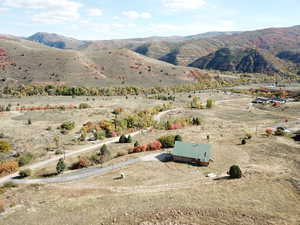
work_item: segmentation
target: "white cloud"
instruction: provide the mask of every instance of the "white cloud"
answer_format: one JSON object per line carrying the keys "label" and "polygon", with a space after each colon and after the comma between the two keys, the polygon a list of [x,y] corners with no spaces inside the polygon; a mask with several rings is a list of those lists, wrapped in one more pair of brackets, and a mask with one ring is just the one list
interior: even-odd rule
{"label": "white cloud", "polygon": [[0,12],[5,12],[9,10],[8,8],[0,8]]}
{"label": "white cloud", "polygon": [[91,8],[87,10],[88,15],[92,17],[102,16],[103,15],[103,11],[101,9],[97,8]]}
{"label": "white cloud", "polygon": [[202,7],[206,4],[206,0],[162,0],[163,4],[166,8],[168,8],[172,10],[192,9],[197,9]]}
{"label": "white cloud", "polygon": [[65,23],[71,21],[76,20],[80,17],[79,10],[82,6],[81,3],[70,0],[3,0],[3,5],[7,7],[29,9],[33,10],[32,15],[33,13],[32,21],[40,23],[52,24]]}
{"label": "white cloud", "polygon": [[149,19],[153,16],[149,13],[147,12],[142,12],[140,13],[136,11],[124,11],[126,12],[121,13],[125,16],[131,19],[140,19],[138,18],[145,19]]}

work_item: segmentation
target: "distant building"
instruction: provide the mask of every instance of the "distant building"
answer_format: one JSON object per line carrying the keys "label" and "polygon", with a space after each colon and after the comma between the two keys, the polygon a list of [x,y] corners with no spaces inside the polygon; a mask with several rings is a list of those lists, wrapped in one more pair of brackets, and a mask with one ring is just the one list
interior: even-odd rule
{"label": "distant building", "polygon": [[190,143],[180,142],[177,141],[174,148],[172,152],[172,156],[174,161],[179,162],[191,163],[203,166],[208,166],[211,159],[212,144],[194,144]]}

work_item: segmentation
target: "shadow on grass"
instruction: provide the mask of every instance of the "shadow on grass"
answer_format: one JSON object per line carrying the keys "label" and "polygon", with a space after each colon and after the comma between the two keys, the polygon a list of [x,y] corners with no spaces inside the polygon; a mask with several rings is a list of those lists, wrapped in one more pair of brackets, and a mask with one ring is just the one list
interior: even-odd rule
{"label": "shadow on grass", "polygon": [[300,142],[300,133],[297,133],[296,135],[292,137],[293,140],[297,142]]}
{"label": "shadow on grass", "polygon": [[219,181],[220,180],[230,180],[231,179],[230,176],[221,176],[223,177],[214,178],[213,180]]}
{"label": "shadow on grass", "polygon": [[53,177],[59,175],[55,172],[51,173],[48,173],[40,175],[40,177],[46,178],[51,177]]}

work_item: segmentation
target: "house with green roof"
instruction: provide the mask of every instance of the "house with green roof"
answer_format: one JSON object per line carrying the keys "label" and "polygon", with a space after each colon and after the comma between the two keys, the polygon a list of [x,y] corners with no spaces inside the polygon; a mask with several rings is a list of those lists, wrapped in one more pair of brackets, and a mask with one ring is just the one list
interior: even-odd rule
{"label": "house with green roof", "polygon": [[191,163],[203,166],[208,166],[211,158],[212,152],[212,145],[210,144],[195,144],[183,142],[175,141],[175,146],[172,152],[173,161],[180,162]]}

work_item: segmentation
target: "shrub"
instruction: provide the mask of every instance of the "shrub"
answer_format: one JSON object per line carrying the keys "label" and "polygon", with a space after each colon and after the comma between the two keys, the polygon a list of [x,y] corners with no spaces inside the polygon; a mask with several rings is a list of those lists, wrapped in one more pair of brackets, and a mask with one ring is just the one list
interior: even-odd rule
{"label": "shrub", "polygon": [[62,158],[60,159],[59,160],[57,164],[56,167],[57,174],[60,174],[65,170],[66,166],[63,158]]}
{"label": "shrub", "polygon": [[131,135],[129,135],[126,140],[126,143],[132,143],[133,141]]}
{"label": "shrub", "polygon": [[11,151],[12,147],[7,141],[0,141],[0,153],[4,153],[9,152]]}
{"label": "shrub", "polygon": [[21,170],[19,174],[21,178],[22,177],[23,178],[31,176],[32,172],[30,169],[24,169],[26,170]]}
{"label": "shrub", "polygon": [[119,143],[127,143],[127,139],[125,135],[121,135],[119,139]]}
{"label": "shrub", "polygon": [[206,104],[206,108],[211,109],[213,107],[214,101],[212,99],[208,99]]}
{"label": "shrub", "polygon": [[98,155],[93,155],[90,157],[90,161],[95,164],[100,164],[101,163],[100,160],[100,156]]}
{"label": "shrub", "polygon": [[273,130],[272,129],[268,129],[265,131],[268,136],[273,134]]}
{"label": "shrub", "polygon": [[79,105],[79,109],[85,109],[90,108],[92,107],[88,104],[86,103],[82,103]]}
{"label": "shrub", "polygon": [[176,135],[175,137],[175,141],[182,141],[183,140],[181,136],[180,135]]}
{"label": "shrub", "polygon": [[160,137],[158,140],[162,145],[163,148],[173,148],[175,144],[175,136],[162,136],[164,137]]}
{"label": "shrub", "polygon": [[108,146],[104,144],[101,148],[100,151],[100,162],[103,163],[109,161],[111,158],[111,154],[107,147]]}
{"label": "shrub", "polygon": [[28,125],[31,125],[32,124],[32,120],[30,119],[28,119],[27,122]]}
{"label": "shrub", "polygon": [[77,162],[72,165],[72,169],[77,169],[86,168],[92,165],[92,163],[89,159],[84,157],[80,157],[78,161],[79,162]]}
{"label": "shrub", "polygon": [[246,143],[246,139],[242,139],[241,143],[242,145],[246,145],[247,141]]}
{"label": "shrub", "polygon": [[28,152],[24,154],[19,157],[18,162],[20,167],[28,164],[33,160],[33,155],[29,152]]}
{"label": "shrub", "polygon": [[135,147],[139,146],[139,142],[137,140],[134,144],[134,148]]}
{"label": "shrub", "polygon": [[19,170],[18,162],[14,160],[12,160],[8,161],[0,162],[0,177],[8,175],[15,172]]}
{"label": "shrub", "polygon": [[67,121],[69,122],[63,122],[65,123],[61,124],[60,128],[63,129],[67,130],[71,130],[75,128],[75,122],[71,121]]}
{"label": "shrub", "polygon": [[198,109],[202,109],[203,107],[201,102],[199,98],[198,97],[194,97],[191,103],[191,108]]}
{"label": "shrub", "polygon": [[160,150],[162,147],[162,145],[159,141],[155,141],[149,144],[147,149],[150,150],[155,151],[156,150]]}
{"label": "shrub", "polygon": [[277,136],[284,136],[286,133],[283,128],[280,128],[280,127],[276,129],[275,134]]}
{"label": "shrub", "polygon": [[95,139],[97,140],[101,140],[105,139],[106,135],[105,137],[105,131],[103,130],[98,130],[100,131],[96,131],[94,134]]}
{"label": "shrub", "polygon": [[231,166],[229,171],[228,174],[229,174],[231,179],[235,179],[243,177],[242,176],[242,172],[239,166],[238,165],[235,165]]}
{"label": "shrub", "polygon": [[129,150],[128,152],[129,154],[134,153],[144,152],[147,151],[148,147],[148,145],[144,144],[145,145],[140,145],[136,147],[134,147],[134,148]]}
{"label": "shrub", "polygon": [[196,117],[192,119],[192,123],[193,125],[197,125],[197,126],[201,125],[201,118],[200,117]]}
{"label": "shrub", "polygon": [[250,133],[246,133],[245,138],[250,140],[252,138],[252,134]]}

